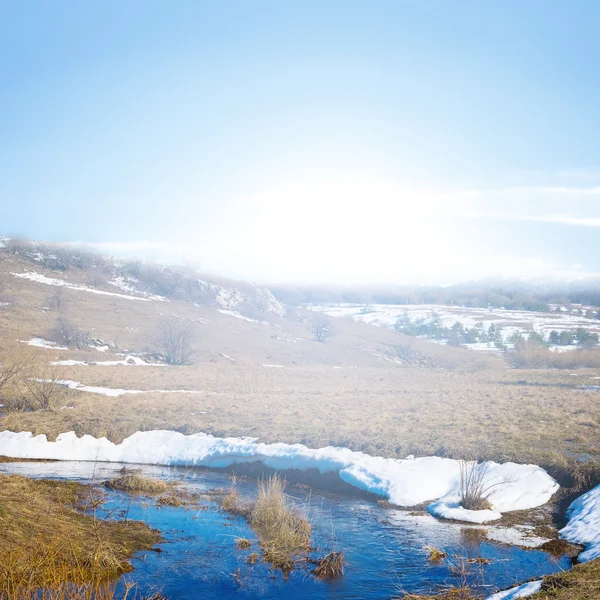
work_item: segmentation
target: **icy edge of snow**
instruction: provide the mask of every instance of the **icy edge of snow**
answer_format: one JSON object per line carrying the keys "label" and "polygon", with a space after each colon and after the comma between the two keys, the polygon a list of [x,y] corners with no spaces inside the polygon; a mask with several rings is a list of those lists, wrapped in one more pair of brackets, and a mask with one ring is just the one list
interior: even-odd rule
{"label": "icy edge of snow", "polygon": [[533,581],[493,594],[485,600],[515,600],[519,598],[524,598],[532,595],[540,591],[542,586],[543,580],[539,580]]}
{"label": "icy edge of snow", "polygon": [[576,499],[569,507],[566,514],[569,518],[568,524],[559,532],[561,537],[570,542],[584,545],[587,549],[578,555],[579,562],[586,562],[600,557],[600,484],[594,488]]}
{"label": "icy edge of snow", "polygon": [[[78,438],[74,432],[64,433],[58,436],[56,442],[49,442],[44,435],[34,436],[29,432],[15,433],[7,431],[0,433],[0,455],[21,458],[80,460],[185,466],[226,467],[236,464],[260,461],[268,467],[279,470],[296,469],[317,469],[320,473],[333,472],[350,485],[386,498],[395,505],[408,507],[436,500],[455,503],[460,487],[460,464],[458,460],[436,457],[425,457],[408,460],[386,459],[338,447],[312,449],[300,444],[291,445],[283,443],[265,444],[249,438],[220,438],[201,433],[188,436],[172,431],[137,432],[119,444],[114,444],[105,438],[97,439],[88,435]],[[541,468],[534,465],[505,464],[489,463],[488,476],[490,482],[501,481],[489,498],[494,511],[461,511],[459,516],[450,517],[478,523],[491,521],[496,513],[533,508],[545,504],[560,486]],[[436,502],[431,507],[431,512],[435,513]]]}

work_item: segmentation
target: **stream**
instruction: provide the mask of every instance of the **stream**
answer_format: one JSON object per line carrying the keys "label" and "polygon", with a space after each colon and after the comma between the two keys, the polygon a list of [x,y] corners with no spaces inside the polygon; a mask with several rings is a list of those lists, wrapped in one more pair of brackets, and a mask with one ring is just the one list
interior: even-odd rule
{"label": "stream", "polygon": [[[289,485],[286,491],[307,514],[312,525],[315,550],[308,558],[316,559],[333,549],[343,552],[346,562],[345,575],[337,581],[320,581],[310,573],[315,566],[308,562],[297,567],[286,577],[260,560],[254,564],[247,563],[249,554],[260,551],[255,533],[242,518],[229,515],[220,510],[218,497],[206,495],[199,500],[200,507],[158,507],[154,498],[132,496],[107,490],[107,501],[98,512],[101,517],[141,520],[162,532],[164,539],[159,551],[138,552],[132,561],[134,571],[120,578],[118,585],[124,588],[126,581],[135,582],[138,596],[159,592],[171,600],[239,598],[314,599],[384,599],[400,597],[405,593],[434,593],[450,585],[468,584],[484,596],[526,580],[570,568],[570,558],[556,558],[545,552],[492,542],[476,533],[491,527],[437,521],[430,515],[381,506],[369,499],[335,494]],[[105,480],[118,475],[121,464],[64,461],[43,463],[32,462],[0,463],[0,472],[38,478],[53,478],[100,484]],[[192,493],[201,494],[230,486],[228,474],[200,469],[144,466],[145,475],[180,482]],[[256,480],[242,479],[236,483],[241,495],[253,496],[256,492]],[[441,563],[429,562],[428,546],[440,547],[449,557]],[[237,537],[252,540],[251,549],[239,550],[236,546]],[[488,564],[468,563],[468,559],[488,559]]]}

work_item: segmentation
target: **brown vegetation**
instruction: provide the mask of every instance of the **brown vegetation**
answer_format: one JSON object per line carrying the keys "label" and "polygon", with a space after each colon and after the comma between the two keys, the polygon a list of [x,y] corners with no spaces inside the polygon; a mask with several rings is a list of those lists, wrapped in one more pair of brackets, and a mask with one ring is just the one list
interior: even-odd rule
{"label": "brown vegetation", "polygon": [[153,495],[162,494],[174,486],[168,482],[158,479],[149,477],[138,471],[127,471],[121,475],[105,482],[105,486],[110,489],[127,492],[128,493],[142,495]]}
{"label": "brown vegetation", "polygon": [[333,551],[318,560],[318,564],[313,573],[318,579],[336,579],[342,576],[344,573],[345,560],[342,552],[337,552]]}
{"label": "brown vegetation", "polygon": [[288,571],[294,568],[294,559],[300,554],[309,550],[311,528],[307,519],[290,501],[284,492],[286,482],[277,475],[273,475],[259,484],[257,499],[251,504],[243,500],[235,489],[229,491],[224,497],[221,504],[223,509],[229,512],[243,516],[257,533],[259,537],[265,561],[284,571]]}
{"label": "brown vegetation", "polygon": [[[0,475],[0,530],[0,596],[20,600],[36,598],[69,599],[112,598],[112,590],[104,585],[107,578],[131,571],[129,560],[136,550],[150,548],[160,540],[160,535],[142,523],[131,521],[103,521],[83,513],[78,507],[87,503],[92,508],[101,501],[89,487],[74,483],[28,479],[24,477]],[[40,586],[44,586],[46,591],[39,592]]]}

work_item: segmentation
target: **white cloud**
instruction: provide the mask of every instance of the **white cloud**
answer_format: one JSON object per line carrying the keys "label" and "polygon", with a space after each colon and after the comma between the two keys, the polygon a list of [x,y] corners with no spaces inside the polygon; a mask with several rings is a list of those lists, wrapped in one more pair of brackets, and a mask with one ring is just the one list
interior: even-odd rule
{"label": "white cloud", "polygon": [[546,246],[529,245],[526,253],[520,240],[509,240],[495,247],[486,243],[485,232],[493,233],[510,221],[552,223],[565,226],[600,227],[600,186],[551,186],[509,187],[501,189],[419,190],[405,188],[388,181],[331,177],[286,187],[285,182],[231,202],[206,227],[200,214],[183,223],[175,239],[106,242],[87,244],[99,250],[123,256],[134,256],[166,263],[190,263],[208,271],[232,277],[263,281],[362,283],[408,282],[413,283],[447,282],[490,276],[530,278],[557,277],[570,279],[598,276],[582,258],[570,256],[563,261],[549,258]]}

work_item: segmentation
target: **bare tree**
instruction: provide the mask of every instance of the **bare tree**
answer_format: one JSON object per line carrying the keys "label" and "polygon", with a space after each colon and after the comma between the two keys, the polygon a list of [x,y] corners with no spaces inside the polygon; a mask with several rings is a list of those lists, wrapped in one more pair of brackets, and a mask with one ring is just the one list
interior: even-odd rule
{"label": "bare tree", "polygon": [[36,404],[36,408],[47,410],[51,408],[55,405],[57,400],[63,397],[66,391],[64,387],[60,385],[59,373],[56,366],[41,363],[36,366],[30,376],[24,379],[24,385]]}
{"label": "bare tree", "polygon": [[0,352],[0,394],[4,392],[7,388],[17,387],[20,382],[30,374],[35,365],[37,358],[37,352],[24,348],[16,348]]}
{"label": "bare tree", "polygon": [[154,338],[153,346],[156,352],[167,364],[174,365],[185,365],[191,362],[194,353],[193,346],[196,334],[194,323],[185,319],[172,316],[163,320],[159,323],[158,330]]}
{"label": "bare tree", "polygon": [[309,323],[309,328],[313,334],[316,341],[323,342],[335,333],[331,319],[327,316],[321,313],[316,313],[311,319]]}
{"label": "bare tree", "polygon": [[65,313],[67,309],[67,300],[66,295],[64,291],[64,287],[60,286],[51,294],[47,302],[50,309],[60,313]]}

